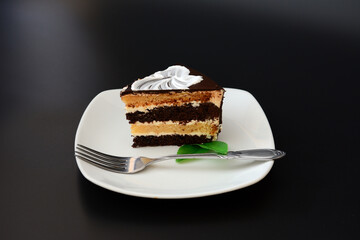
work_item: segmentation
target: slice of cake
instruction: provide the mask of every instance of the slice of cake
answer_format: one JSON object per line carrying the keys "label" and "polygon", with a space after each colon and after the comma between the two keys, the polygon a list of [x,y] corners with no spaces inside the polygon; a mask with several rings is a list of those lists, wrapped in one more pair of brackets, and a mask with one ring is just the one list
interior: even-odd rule
{"label": "slice of cake", "polygon": [[210,142],[216,140],[221,129],[222,117],[222,105],[224,93],[224,89],[209,78],[204,75],[183,66],[176,65],[170,67],[163,71],[159,71],[143,79],[139,79],[122,89],[120,96],[126,107],[126,116],[131,126],[131,133],[133,137],[133,147],[152,146],[177,145],[201,143]]}

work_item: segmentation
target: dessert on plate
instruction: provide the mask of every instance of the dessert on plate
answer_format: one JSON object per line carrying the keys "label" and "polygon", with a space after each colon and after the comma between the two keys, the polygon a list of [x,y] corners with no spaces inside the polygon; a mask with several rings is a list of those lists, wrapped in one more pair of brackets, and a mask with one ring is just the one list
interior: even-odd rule
{"label": "dessert on plate", "polygon": [[212,80],[204,75],[194,70],[179,65],[169,66],[166,70],[156,72],[151,75],[135,81],[121,90],[120,97],[125,104],[126,112],[126,117],[131,126],[131,133],[133,137],[133,147],[153,146],[176,145],[190,144],[210,142],[216,140],[218,135],[221,130],[222,116],[222,105],[225,90]]}

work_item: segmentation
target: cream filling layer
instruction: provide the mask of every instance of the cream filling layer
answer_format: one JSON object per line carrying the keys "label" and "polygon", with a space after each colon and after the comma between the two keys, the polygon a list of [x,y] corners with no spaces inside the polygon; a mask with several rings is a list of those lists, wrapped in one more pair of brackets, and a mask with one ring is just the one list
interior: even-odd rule
{"label": "cream filling layer", "polygon": [[154,135],[158,136],[165,135],[172,135],[176,134],[183,135],[205,135],[209,137],[216,137],[221,127],[219,123],[219,118],[214,120],[198,121],[193,120],[185,124],[177,121],[163,121],[165,122],[156,121],[149,123],[143,123],[137,122],[131,125],[131,134],[134,136],[143,136]]}

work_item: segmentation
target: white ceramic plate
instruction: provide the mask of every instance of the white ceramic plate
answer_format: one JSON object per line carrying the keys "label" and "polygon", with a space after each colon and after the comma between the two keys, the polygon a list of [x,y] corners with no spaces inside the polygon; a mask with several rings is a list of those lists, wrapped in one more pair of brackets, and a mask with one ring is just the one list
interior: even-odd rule
{"label": "white ceramic plate", "polygon": [[[175,161],[166,161],[151,165],[143,171],[135,174],[122,174],[110,172],[96,167],[76,158],[77,164],[83,176],[93,183],[110,190],[121,193],[135,196],[155,198],[190,198],[218,194],[242,188],[258,182],[265,177],[273,165],[273,161],[261,162],[216,159],[212,160],[198,160],[178,165]],[[146,156],[153,157],[173,154],[177,152],[178,146],[131,148],[132,140],[130,132],[130,127],[125,117],[124,105],[120,98],[120,89],[102,92],[93,99],[83,114],[76,133],[75,144],[79,143],[106,153],[121,156]],[[222,131],[219,135],[219,140],[228,143],[230,150],[235,150],[261,148],[275,148],[273,137],[269,123],[260,105],[250,93],[237,89],[225,88],[226,92],[223,107],[223,126]]]}

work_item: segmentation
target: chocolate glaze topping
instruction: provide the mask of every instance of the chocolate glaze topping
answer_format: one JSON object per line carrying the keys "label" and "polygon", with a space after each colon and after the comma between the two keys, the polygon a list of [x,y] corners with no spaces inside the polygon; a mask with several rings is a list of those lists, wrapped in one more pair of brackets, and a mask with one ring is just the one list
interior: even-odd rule
{"label": "chocolate glaze topping", "polygon": [[189,89],[185,89],[165,90],[147,90],[133,91],[131,88],[131,84],[127,86],[126,90],[121,91],[120,96],[136,93],[154,93],[158,94],[172,92],[177,92],[190,91],[188,92],[195,91],[208,91],[224,89],[221,87],[215,82],[211,79],[205,75],[193,69],[187,67],[190,71],[191,76],[192,75],[199,75],[203,77],[202,81],[189,87]]}

